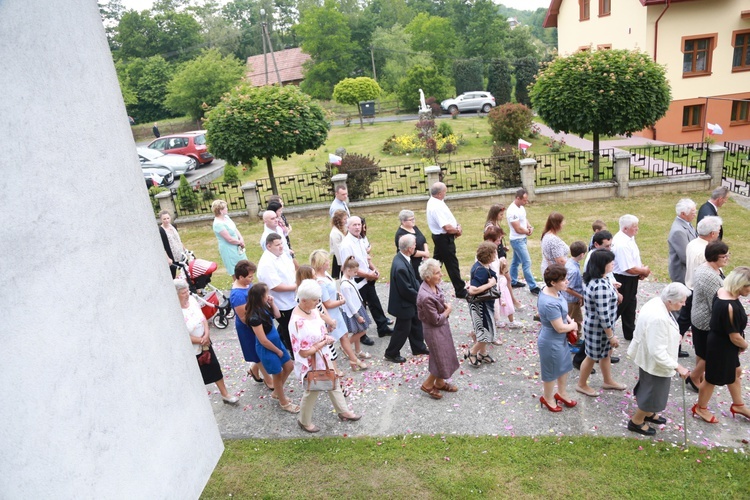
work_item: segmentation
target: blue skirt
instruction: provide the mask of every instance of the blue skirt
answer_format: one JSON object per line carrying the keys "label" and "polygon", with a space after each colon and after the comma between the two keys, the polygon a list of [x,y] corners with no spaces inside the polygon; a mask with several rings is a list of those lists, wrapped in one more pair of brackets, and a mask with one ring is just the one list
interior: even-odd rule
{"label": "blue skirt", "polygon": [[275,352],[269,350],[261,344],[257,337],[255,348],[262,364],[268,374],[274,375],[282,372],[282,366],[288,361],[292,359],[281,341],[279,334],[275,326],[274,326],[272,330],[266,335],[267,339],[283,352],[283,356],[279,357]]}

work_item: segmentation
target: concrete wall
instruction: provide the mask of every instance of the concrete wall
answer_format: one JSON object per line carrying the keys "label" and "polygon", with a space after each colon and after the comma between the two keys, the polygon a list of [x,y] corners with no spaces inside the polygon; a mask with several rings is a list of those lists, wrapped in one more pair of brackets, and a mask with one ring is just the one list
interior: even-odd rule
{"label": "concrete wall", "polygon": [[43,0],[0,0],[0,87],[4,93],[0,125],[6,159],[0,183],[3,223],[0,227],[0,274],[3,278],[2,383],[0,390],[0,498],[194,498],[199,495],[224,448],[192,351],[164,257],[96,2],[89,0],[69,0],[53,4]]}

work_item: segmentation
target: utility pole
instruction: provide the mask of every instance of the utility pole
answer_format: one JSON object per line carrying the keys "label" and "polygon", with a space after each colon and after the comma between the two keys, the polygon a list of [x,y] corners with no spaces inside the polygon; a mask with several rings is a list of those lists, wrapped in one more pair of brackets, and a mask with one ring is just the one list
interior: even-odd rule
{"label": "utility pole", "polygon": [[260,12],[261,16],[261,22],[262,32],[264,51],[264,61],[266,65],[266,84],[268,84],[268,72],[267,61],[265,58],[265,48],[267,43],[269,49],[279,86],[283,86],[278,68],[276,63],[273,49],[265,20],[265,10],[262,8]]}
{"label": "utility pole", "polygon": [[374,80],[377,81],[376,69],[375,65],[374,56],[373,47],[371,44],[370,48],[372,65],[373,77]]}
{"label": "utility pole", "polygon": [[268,85],[268,74],[267,53],[266,40],[264,34],[264,25],[263,21],[265,17],[265,10],[261,8],[260,12],[262,25],[261,23],[261,32],[264,61],[265,84]]}

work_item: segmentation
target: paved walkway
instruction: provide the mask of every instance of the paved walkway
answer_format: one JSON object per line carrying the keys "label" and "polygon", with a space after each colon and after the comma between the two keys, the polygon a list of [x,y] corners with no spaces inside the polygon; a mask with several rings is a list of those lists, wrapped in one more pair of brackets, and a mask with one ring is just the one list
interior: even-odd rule
{"label": "paved walkway", "polygon": [[[618,350],[622,360],[612,371],[617,380],[627,384],[626,392],[606,391],[596,398],[586,397],[572,391],[579,373],[572,371],[568,386],[579,405],[556,414],[540,409],[539,400],[542,390],[536,340],[538,323],[532,322],[536,300],[524,287],[517,294],[526,307],[516,316],[526,326],[521,330],[500,329],[501,346],[493,348],[491,354],[498,362],[476,368],[463,361],[452,380],[461,390],[438,401],[432,400],[418,389],[427,374],[427,356],[411,357],[406,346],[401,352],[408,360],[404,365],[393,365],[382,358],[388,339],[380,339],[371,331],[376,346],[364,349],[372,354],[372,365],[369,370],[353,373],[346,363],[341,363],[351,395],[348,400],[355,412],[363,415],[362,421],[354,423],[339,423],[327,398],[322,396],[315,407],[314,422],[320,427],[322,436],[374,436],[442,434],[526,436],[577,436],[584,435],[637,437],[624,427],[636,407],[632,389],[636,382],[637,368],[625,358],[627,341]],[[214,411],[224,438],[296,438],[307,435],[295,424],[295,417],[281,410],[265,388],[246,375],[249,365],[244,362],[234,329],[230,327],[222,331],[212,330],[214,345],[221,362],[229,391],[240,396],[241,405],[234,407],[222,404],[214,386],[209,386]],[[718,389],[709,406],[719,419],[719,424],[711,425],[691,417],[688,410],[697,400],[697,395],[687,388],[685,406],[682,399],[682,384],[675,378],[667,408],[664,413],[669,422],[659,430],[655,438],[678,444],[683,442],[683,408],[688,408],[687,429],[689,443],[710,446],[743,447],[750,438],[750,421],[730,418],[729,409],[731,401],[725,388]],[[466,349],[471,326],[466,301],[454,300],[455,313],[450,317],[457,353],[461,359]],[[661,289],[664,283],[641,283],[639,298],[640,306]],[[288,395],[298,404],[301,396],[300,383],[290,377],[287,386]],[[378,284],[378,291],[383,304],[387,303],[388,284]],[[601,387],[601,374],[591,376],[590,385],[595,388]],[[747,384],[743,388],[746,400],[750,403],[750,388]],[[691,368],[695,359],[688,344],[692,356],[684,361]],[[748,354],[741,358],[747,370]]]}

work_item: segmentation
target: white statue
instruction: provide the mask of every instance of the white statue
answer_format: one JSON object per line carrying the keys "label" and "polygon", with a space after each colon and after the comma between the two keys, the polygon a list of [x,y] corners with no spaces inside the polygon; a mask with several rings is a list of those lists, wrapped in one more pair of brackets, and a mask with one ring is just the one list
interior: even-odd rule
{"label": "white statue", "polygon": [[430,111],[430,109],[426,104],[425,97],[422,89],[420,87],[419,91],[420,95],[420,112],[426,112]]}

